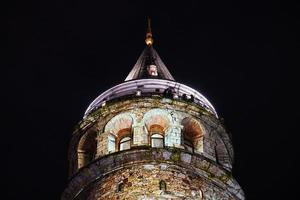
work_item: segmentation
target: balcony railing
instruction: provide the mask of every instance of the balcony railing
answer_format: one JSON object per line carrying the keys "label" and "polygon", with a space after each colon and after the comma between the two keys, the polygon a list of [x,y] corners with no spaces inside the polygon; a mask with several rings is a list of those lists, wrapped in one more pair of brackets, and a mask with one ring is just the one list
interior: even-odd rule
{"label": "balcony railing", "polygon": [[173,81],[169,80],[157,79],[139,79],[125,82],[115,86],[107,90],[100,95],[90,104],[85,113],[84,116],[85,117],[100,106],[107,101],[129,95],[146,96],[150,94],[158,94],[165,95],[168,97],[176,99],[176,98],[185,99],[194,103],[198,104],[206,110],[218,117],[216,112],[214,108],[210,102],[201,94],[197,91],[183,84]]}

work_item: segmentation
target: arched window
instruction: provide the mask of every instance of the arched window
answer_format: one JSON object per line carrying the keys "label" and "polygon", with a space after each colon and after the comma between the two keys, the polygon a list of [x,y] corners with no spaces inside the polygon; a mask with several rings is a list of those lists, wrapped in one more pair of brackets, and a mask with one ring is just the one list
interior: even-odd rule
{"label": "arched window", "polygon": [[96,137],[96,132],[94,131],[89,131],[83,135],[80,140],[78,144],[77,153],[78,161],[77,165],[78,169],[83,167],[89,163],[93,160],[96,153],[97,146]]}
{"label": "arched window", "polygon": [[122,182],[118,184],[117,188],[117,192],[123,192],[124,190],[124,183]]}
{"label": "arched window", "polygon": [[182,120],[183,130],[183,143],[186,150],[192,153],[202,153],[203,151],[203,140],[204,132],[201,126],[199,121],[195,119],[190,117],[187,117]]}
{"label": "arched window", "polygon": [[151,140],[151,146],[154,147],[160,148],[164,147],[164,137],[162,135],[155,133],[153,135],[152,133]]}
{"label": "arched window", "polygon": [[158,76],[157,69],[158,68],[154,65],[150,65],[149,67],[148,65],[148,72],[150,76]]}
{"label": "arched window", "polygon": [[131,147],[131,138],[129,137],[125,137],[120,140],[120,144],[119,147],[120,151],[130,149]]}
{"label": "arched window", "polygon": [[164,180],[160,180],[159,185],[159,189],[163,191],[166,191],[166,186],[167,188],[166,182]]}

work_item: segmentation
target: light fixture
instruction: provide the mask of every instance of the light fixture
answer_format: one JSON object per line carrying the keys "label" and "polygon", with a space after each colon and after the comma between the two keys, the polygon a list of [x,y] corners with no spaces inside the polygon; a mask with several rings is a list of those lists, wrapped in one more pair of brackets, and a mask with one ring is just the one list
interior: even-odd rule
{"label": "light fixture", "polygon": [[137,90],[136,92],[136,96],[141,96],[141,90]]}

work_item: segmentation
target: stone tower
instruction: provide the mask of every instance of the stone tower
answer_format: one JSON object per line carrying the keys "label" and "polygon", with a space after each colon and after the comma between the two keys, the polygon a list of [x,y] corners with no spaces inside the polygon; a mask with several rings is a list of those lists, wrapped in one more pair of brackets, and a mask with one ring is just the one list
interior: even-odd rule
{"label": "stone tower", "polygon": [[240,186],[231,174],[233,158],[233,150],[229,135],[220,121],[214,108],[208,100],[196,90],[181,83],[176,82],[153,47],[152,35],[149,23],[146,39],[146,47],[124,82],[104,92],[90,104],[77,128],[74,132],[69,146],[69,183],[62,195],[62,200],[94,200],[127,199],[190,199],[221,200],[244,199],[244,194]]}

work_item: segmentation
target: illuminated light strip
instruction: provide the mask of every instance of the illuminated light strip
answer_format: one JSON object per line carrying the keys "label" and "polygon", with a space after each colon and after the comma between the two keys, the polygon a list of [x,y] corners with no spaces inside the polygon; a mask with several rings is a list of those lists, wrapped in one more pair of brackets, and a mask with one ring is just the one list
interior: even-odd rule
{"label": "illuminated light strip", "polygon": [[207,98],[205,97],[197,91],[183,84],[174,81],[161,79],[139,79],[137,80],[133,80],[122,83],[115,86],[107,90],[97,97],[89,106],[85,112],[84,117],[91,113],[94,109],[100,107],[103,101],[107,101],[124,96],[136,94],[136,90],[141,90],[141,94],[146,93],[156,93],[154,89],[160,89],[159,93],[163,93],[162,89],[164,90],[168,88],[173,88],[176,94],[180,96],[184,94],[189,95],[194,95],[194,103],[199,104],[217,117],[218,116],[214,108]]}

